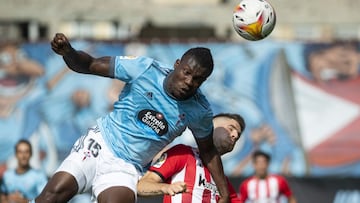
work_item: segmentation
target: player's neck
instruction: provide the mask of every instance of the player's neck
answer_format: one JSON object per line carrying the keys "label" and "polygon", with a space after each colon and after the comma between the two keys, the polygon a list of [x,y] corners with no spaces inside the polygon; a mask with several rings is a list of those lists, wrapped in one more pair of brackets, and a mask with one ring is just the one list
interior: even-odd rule
{"label": "player's neck", "polygon": [[27,166],[18,166],[16,169],[16,173],[19,174],[24,174],[25,173],[31,168],[30,165],[25,165]]}
{"label": "player's neck", "polygon": [[169,88],[170,85],[168,83],[168,78],[171,77],[172,72],[170,72],[165,78],[163,83],[163,87],[166,94],[171,98],[175,100],[179,100],[178,99],[174,97],[171,93],[171,90]]}
{"label": "player's neck", "polygon": [[262,175],[259,174],[254,175],[259,179],[266,179],[268,176],[268,174],[260,174]]}

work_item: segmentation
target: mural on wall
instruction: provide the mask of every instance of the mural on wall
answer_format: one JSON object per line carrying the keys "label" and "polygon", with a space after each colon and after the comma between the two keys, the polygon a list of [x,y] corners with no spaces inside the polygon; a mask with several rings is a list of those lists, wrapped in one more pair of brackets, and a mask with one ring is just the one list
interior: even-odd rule
{"label": "mural on wall", "polygon": [[[355,42],[343,42],[327,44],[314,44],[294,42],[281,43],[281,42],[264,41],[252,43],[230,43],[150,44],[132,43],[128,44],[103,42],[73,41],[74,48],[85,50],[95,56],[112,55],[146,55],[172,65],[186,49],[195,46],[205,46],[211,49],[214,57],[215,67],[214,72],[201,89],[207,96],[215,113],[230,112],[241,114],[246,120],[247,128],[233,152],[223,157],[225,172],[231,176],[246,176],[252,174],[251,159],[251,152],[258,148],[272,154],[271,171],[293,176],[360,175],[360,154],[358,150],[360,143],[356,137],[360,124],[360,89],[359,68],[360,61],[359,44]],[[35,166],[44,169],[50,175],[69,152],[74,141],[92,125],[98,117],[108,112],[122,87],[123,83],[111,79],[74,73],[67,68],[61,57],[52,52],[48,43],[11,44],[0,45],[0,125],[2,130],[0,148],[0,176],[5,168],[14,166],[13,151],[15,142],[22,138],[30,139],[34,145],[35,156],[32,161]],[[174,142],[194,143],[189,133],[185,132],[184,136],[177,138]]]}

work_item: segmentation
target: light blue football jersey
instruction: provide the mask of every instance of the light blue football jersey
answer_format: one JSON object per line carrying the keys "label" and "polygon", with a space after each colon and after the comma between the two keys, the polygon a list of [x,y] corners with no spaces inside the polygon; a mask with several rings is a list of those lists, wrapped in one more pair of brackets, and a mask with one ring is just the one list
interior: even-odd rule
{"label": "light blue football jersey", "polygon": [[148,166],[154,156],[188,127],[191,129],[195,137],[200,138],[204,138],[212,134],[213,125],[212,120],[213,113],[207,100],[200,90],[192,97],[184,101],[178,101],[169,96],[164,89],[164,81],[166,77],[173,69],[151,58],[145,57],[132,57],[118,56],[112,58],[113,77],[127,83],[119,96],[119,100],[114,105],[114,110],[109,114],[98,119],[97,121],[103,136],[110,149],[119,157],[133,164],[141,171]]}
{"label": "light blue football jersey", "polygon": [[1,191],[6,194],[10,194],[16,192],[16,191],[20,192],[23,196],[25,198],[31,200],[37,197],[45,186],[47,182],[47,178],[45,174],[38,170],[34,169],[29,169],[26,173],[22,174],[17,174],[15,170],[16,169],[8,169],[4,174],[3,179],[3,183],[1,186]]}

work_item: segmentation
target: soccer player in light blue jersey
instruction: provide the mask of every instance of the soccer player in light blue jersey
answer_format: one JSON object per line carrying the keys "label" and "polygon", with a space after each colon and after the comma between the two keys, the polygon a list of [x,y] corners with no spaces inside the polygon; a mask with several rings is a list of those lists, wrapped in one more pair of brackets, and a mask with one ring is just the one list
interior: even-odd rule
{"label": "soccer player in light blue jersey", "polygon": [[4,174],[3,178],[3,182],[1,185],[1,202],[6,203],[21,203],[26,202],[35,198],[41,191],[44,187],[47,181],[47,178],[44,172],[30,167],[30,160],[32,153],[32,147],[29,141],[25,140],[19,140],[15,146],[15,153],[17,161],[17,167],[13,169],[7,169]]}
{"label": "soccer player in light blue jersey", "polygon": [[213,68],[213,59],[209,49],[202,47],[192,48],[185,52],[181,58],[176,60],[172,67],[148,57],[110,56],[95,58],[82,51],[75,50],[71,45],[65,35],[58,33],[51,42],[53,51],[62,56],[69,68],[79,73],[96,75],[120,80],[126,83],[118,101],[114,103],[113,111],[97,120],[97,125],[89,129],[88,133],[77,140],[69,156],[65,159],[39,196],[34,201],[38,203],[49,202],[53,203],[69,201],[75,194],[91,190],[99,203],[131,203],[136,202],[137,191],[136,186],[139,178],[146,170],[154,156],[188,127],[194,135],[203,161],[209,169],[215,181],[221,197],[219,203],[229,202],[229,193],[219,154],[213,144],[212,134],[213,130],[212,117],[212,111],[208,102],[199,89],[200,85],[211,75]]}

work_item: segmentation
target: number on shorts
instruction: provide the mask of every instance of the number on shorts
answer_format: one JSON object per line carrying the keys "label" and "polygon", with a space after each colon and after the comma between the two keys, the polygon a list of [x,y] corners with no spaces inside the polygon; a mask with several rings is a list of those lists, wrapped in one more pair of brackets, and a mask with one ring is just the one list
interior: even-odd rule
{"label": "number on shorts", "polygon": [[89,140],[90,144],[88,145],[88,149],[94,157],[97,157],[99,153],[99,152],[101,149],[101,145],[94,140],[95,139],[90,138]]}

